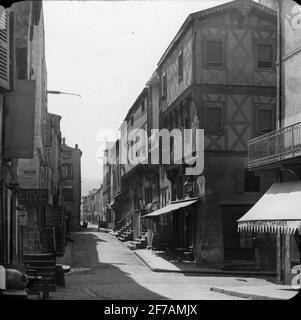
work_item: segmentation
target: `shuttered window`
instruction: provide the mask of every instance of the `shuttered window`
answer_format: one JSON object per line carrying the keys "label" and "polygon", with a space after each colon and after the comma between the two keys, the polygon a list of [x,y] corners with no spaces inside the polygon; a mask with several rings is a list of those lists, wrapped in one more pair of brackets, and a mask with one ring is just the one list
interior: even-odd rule
{"label": "shuttered window", "polygon": [[51,146],[51,120],[48,116],[47,118],[46,123],[46,146]]}
{"label": "shuttered window", "polygon": [[258,136],[273,131],[275,126],[274,125],[274,115],[273,117],[275,105],[271,104],[256,104],[256,112],[255,131],[255,135]]}
{"label": "shuttered window", "polygon": [[223,133],[224,128],[223,127],[223,104],[220,102],[214,102],[210,101],[205,103],[205,111],[206,115],[205,120],[205,129],[206,133],[217,134]]}
{"label": "shuttered window", "polygon": [[62,178],[65,179],[73,179],[73,166],[70,164],[66,165],[63,165],[62,168]]}
{"label": "shuttered window", "polygon": [[2,6],[0,9],[0,86],[6,89],[9,89],[9,35],[8,20],[8,16],[6,11]]}
{"label": "shuttered window", "polygon": [[28,68],[27,63],[27,48],[25,47],[23,48],[16,48],[16,56],[17,74],[17,78],[20,80],[26,80],[27,78],[27,72]]}
{"label": "shuttered window", "polygon": [[178,78],[179,82],[183,80],[183,51],[181,51],[178,56]]}
{"label": "shuttered window", "polygon": [[224,50],[223,41],[212,40],[208,40],[206,41],[205,50],[205,59],[206,67],[215,68],[220,68],[224,67]]}
{"label": "shuttered window", "polygon": [[166,72],[164,72],[161,79],[161,89],[162,93],[161,96],[163,98],[165,98],[167,94],[167,77]]}
{"label": "shuttered window", "polygon": [[63,187],[62,191],[63,199],[66,201],[72,201],[73,199],[73,190],[72,186],[66,186],[68,187]]}
{"label": "shuttered window", "polygon": [[150,203],[152,203],[152,187],[147,187],[149,188],[145,188],[144,193],[145,191],[145,203],[146,205]]}
{"label": "shuttered window", "polygon": [[273,68],[273,46],[269,44],[257,44],[257,67],[260,68],[265,69],[269,69]]}
{"label": "shuttered window", "polygon": [[71,159],[72,157],[72,151],[64,151],[63,154],[63,159]]}

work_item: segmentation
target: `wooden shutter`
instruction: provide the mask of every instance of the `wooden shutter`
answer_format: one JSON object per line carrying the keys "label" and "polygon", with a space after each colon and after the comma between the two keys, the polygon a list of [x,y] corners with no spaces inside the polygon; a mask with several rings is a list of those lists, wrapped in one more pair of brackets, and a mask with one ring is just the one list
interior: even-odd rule
{"label": "wooden shutter", "polygon": [[179,55],[178,56],[178,79],[180,82],[183,78],[183,51],[180,51]]}
{"label": "wooden shutter", "polygon": [[223,131],[223,104],[219,102],[211,102],[207,101],[206,104],[206,110],[205,108],[206,116],[206,121],[205,126],[207,134],[208,133],[222,133]]}
{"label": "wooden shutter", "polygon": [[1,8],[0,9],[0,87],[1,87],[7,90],[9,89],[10,78],[9,75],[9,27],[7,9],[6,11],[3,7]]}
{"label": "wooden shutter", "polygon": [[27,47],[23,47],[19,48],[16,48],[16,58],[17,74],[17,78],[20,80],[24,80],[28,78],[27,73],[28,75],[27,69],[28,71],[27,57],[28,53],[27,52]]}
{"label": "wooden shutter", "polygon": [[51,146],[51,119],[49,115],[48,114],[46,121],[46,146]]}
{"label": "wooden shutter", "polygon": [[223,42],[221,41],[212,40],[208,40],[206,43],[206,63],[207,67],[223,67],[224,63],[223,62]]}
{"label": "wooden shutter", "polygon": [[274,130],[274,113],[275,105],[271,104],[256,104],[255,106],[256,110],[255,129],[255,135],[258,136],[270,132]]}
{"label": "wooden shutter", "polygon": [[273,49],[272,45],[260,44],[258,44],[257,47],[257,60],[258,68],[268,68],[268,69],[272,68],[273,56]]}

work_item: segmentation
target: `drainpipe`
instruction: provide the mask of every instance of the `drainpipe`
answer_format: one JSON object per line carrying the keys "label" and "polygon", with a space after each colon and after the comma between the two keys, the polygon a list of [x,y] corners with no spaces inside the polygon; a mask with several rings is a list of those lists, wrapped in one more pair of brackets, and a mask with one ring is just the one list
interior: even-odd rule
{"label": "drainpipe", "polygon": [[[278,8],[277,13],[277,30],[278,36],[277,43],[278,41],[277,48],[277,60],[278,65],[277,80],[277,103],[278,105],[276,119],[277,117],[276,129],[280,129],[282,126],[282,114],[283,116],[282,107],[282,43],[283,45],[282,36],[282,20],[281,22],[282,14],[282,9],[281,0],[277,0],[277,4]],[[279,231],[279,267],[278,269],[279,273],[277,277],[280,283],[284,284],[285,278],[285,257],[283,249],[284,249],[284,243],[285,239],[282,233]],[[283,182],[282,174],[281,170],[279,168],[278,177],[278,182]]]}
{"label": "drainpipe", "polygon": [[278,60],[278,66],[277,81],[278,93],[277,91],[278,99],[278,114],[277,129],[280,129],[282,126],[282,115],[283,117],[282,106],[282,76],[283,73],[282,68],[282,47],[283,43],[282,38],[282,3],[281,5],[282,0],[277,0],[278,4],[278,11],[277,16],[278,14],[277,20],[278,40],[277,52]]}

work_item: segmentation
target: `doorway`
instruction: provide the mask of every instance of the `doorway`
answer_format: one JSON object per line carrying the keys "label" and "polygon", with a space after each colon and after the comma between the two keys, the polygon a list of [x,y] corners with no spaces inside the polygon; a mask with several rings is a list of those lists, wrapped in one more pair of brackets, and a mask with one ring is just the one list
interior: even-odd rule
{"label": "doorway", "polygon": [[255,251],[253,237],[252,233],[246,232],[238,232],[238,227],[237,220],[241,218],[252,206],[243,206],[223,206],[222,209],[223,236],[224,250],[224,261],[237,260],[255,260]]}

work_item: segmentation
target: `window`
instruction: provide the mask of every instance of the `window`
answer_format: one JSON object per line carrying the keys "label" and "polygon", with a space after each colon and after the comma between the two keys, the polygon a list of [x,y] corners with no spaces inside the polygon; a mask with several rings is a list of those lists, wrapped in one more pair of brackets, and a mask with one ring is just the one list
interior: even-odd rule
{"label": "window", "polygon": [[72,152],[70,151],[64,151],[63,154],[63,158],[66,159],[71,159],[72,157]]}
{"label": "window", "polygon": [[260,187],[261,181],[260,176],[256,176],[255,173],[256,172],[245,170],[244,173],[244,191],[247,192],[260,192]]}
{"label": "window", "polygon": [[234,179],[234,192],[237,193],[243,193],[244,191],[244,170],[240,168],[241,169],[235,169],[233,173]]}
{"label": "window", "polygon": [[256,109],[255,130],[255,135],[258,136],[265,134],[274,130],[274,119],[273,115],[274,105],[272,104],[256,104]]}
{"label": "window", "polygon": [[219,40],[207,40],[205,46],[205,61],[206,67],[213,68],[223,68],[224,66],[224,50],[223,41]]}
{"label": "window", "polygon": [[73,190],[72,186],[66,186],[64,187],[63,187],[62,191],[63,199],[67,201],[72,201],[73,199]]}
{"label": "window", "polygon": [[25,47],[23,48],[16,48],[16,56],[17,74],[17,78],[21,80],[27,79],[28,78],[27,71],[28,66],[27,57],[27,48]]}
{"label": "window", "polygon": [[73,179],[73,166],[68,164],[69,165],[63,165],[62,168],[62,178],[65,179]]}
{"label": "window", "polygon": [[205,129],[206,133],[213,134],[219,134],[223,133],[224,129],[223,126],[223,104],[220,102],[215,102],[211,101],[205,103]]}
{"label": "window", "polygon": [[264,69],[272,69],[273,67],[273,46],[270,44],[257,44],[257,68]]}
{"label": "window", "polygon": [[153,203],[152,202],[152,187],[147,187],[149,188],[145,188],[144,193],[145,191],[145,204]]}
{"label": "window", "polygon": [[161,87],[162,92],[161,97],[164,98],[165,98],[167,94],[167,76],[165,71],[162,76],[161,82],[162,80]]}
{"label": "window", "polygon": [[134,204],[134,208],[135,210],[140,209],[140,203],[139,199],[138,194],[134,194],[133,199]]}
{"label": "window", "polygon": [[146,103],[145,99],[142,103],[141,108],[141,113],[144,113],[145,109],[145,101]]}
{"label": "window", "polygon": [[178,78],[179,82],[183,80],[183,52],[182,49],[178,56]]}

